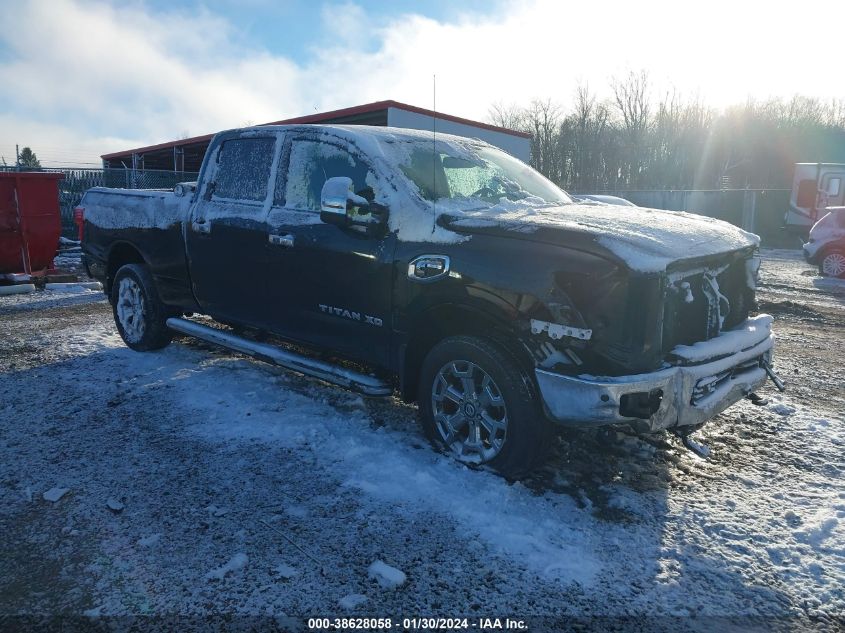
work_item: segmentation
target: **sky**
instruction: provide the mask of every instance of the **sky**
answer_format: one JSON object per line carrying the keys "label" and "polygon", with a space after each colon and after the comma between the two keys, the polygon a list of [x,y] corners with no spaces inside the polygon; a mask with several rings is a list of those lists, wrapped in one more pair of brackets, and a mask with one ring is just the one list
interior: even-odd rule
{"label": "sky", "polygon": [[797,11],[785,3],[713,0],[697,3],[659,0],[574,2],[546,0],[388,1],[322,2],[318,0],[208,0],[202,3],[155,0],[20,0],[6,9],[0,36],[0,161],[15,162],[15,145],[32,147],[45,166],[100,164],[100,154],[389,98],[427,108],[434,106],[433,79],[436,75],[436,110],[485,121],[492,103],[525,105],[535,98],[549,98],[567,107],[580,81],[607,99],[611,80],[632,71],[647,70],[656,95],[670,89],[718,107],[745,101],[802,94],[826,99],[845,98],[841,61],[845,2],[820,0],[802,3]]}

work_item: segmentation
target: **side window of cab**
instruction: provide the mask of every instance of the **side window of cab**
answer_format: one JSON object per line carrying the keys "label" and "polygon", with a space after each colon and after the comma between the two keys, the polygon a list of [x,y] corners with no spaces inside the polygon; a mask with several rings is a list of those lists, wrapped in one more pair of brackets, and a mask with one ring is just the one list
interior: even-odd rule
{"label": "side window of cab", "polygon": [[275,145],[275,139],[267,137],[257,137],[253,138],[238,138],[224,141],[219,149],[217,158],[218,164],[212,198],[234,200],[248,202],[264,202],[267,195]]}
{"label": "side window of cab", "polygon": [[[284,187],[276,186],[276,204],[283,204],[288,208],[319,213],[320,209],[322,187],[329,178],[341,176],[349,177],[352,181],[354,193],[372,202],[376,195],[375,187],[376,180],[370,167],[360,158],[339,145],[331,142],[302,139],[294,139],[291,144],[289,164]],[[280,194],[283,190],[284,196],[282,201]]]}

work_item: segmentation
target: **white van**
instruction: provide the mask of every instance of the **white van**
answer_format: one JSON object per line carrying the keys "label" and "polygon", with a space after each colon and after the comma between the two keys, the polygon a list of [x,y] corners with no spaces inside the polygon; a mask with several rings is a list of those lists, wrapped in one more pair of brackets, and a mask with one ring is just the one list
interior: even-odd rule
{"label": "white van", "polygon": [[825,208],[845,205],[845,164],[837,163],[796,163],[790,203],[784,219],[785,227],[797,233],[806,235],[809,230],[826,212]]}

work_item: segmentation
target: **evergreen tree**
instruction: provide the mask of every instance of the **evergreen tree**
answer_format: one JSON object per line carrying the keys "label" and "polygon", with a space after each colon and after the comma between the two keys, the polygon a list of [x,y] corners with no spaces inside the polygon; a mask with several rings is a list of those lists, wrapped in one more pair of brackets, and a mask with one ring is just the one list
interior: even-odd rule
{"label": "evergreen tree", "polygon": [[35,153],[28,147],[24,147],[19,154],[19,165],[24,168],[31,169],[40,169],[41,165]]}

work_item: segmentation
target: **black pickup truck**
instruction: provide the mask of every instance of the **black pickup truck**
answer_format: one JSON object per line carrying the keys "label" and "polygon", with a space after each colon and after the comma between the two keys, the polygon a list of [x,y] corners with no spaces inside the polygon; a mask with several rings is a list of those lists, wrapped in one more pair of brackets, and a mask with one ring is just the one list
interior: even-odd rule
{"label": "black pickup truck", "polygon": [[627,424],[639,431],[692,430],[762,385],[771,372],[772,319],[754,314],[758,237],[719,221],[686,213],[574,202],[565,192],[517,159],[479,140],[417,131],[357,126],[262,126],[219,133],[210,144],[197,183],[181,183],[173,191],[90,189],[81,204],[84,258],[91,275],[102,281],[112,304],[117,328],[128,346],[141,352],[167,346],[174,331],[192,335],[372,396],[392,395],[418,402],[423,427],[434,444],[467,462],[489,465],[509,475],[525,472],[542,458],[555,422],[570,425]]}

